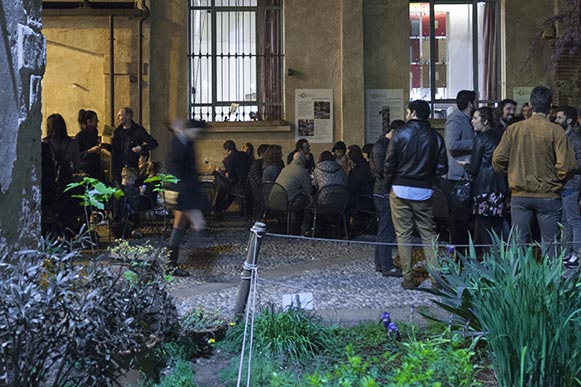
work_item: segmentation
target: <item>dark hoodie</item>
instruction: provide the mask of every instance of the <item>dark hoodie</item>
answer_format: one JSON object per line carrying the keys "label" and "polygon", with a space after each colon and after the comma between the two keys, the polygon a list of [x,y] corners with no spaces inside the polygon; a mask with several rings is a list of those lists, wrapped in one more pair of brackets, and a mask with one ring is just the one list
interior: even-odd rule
{"label": "dark hoodie", "polygon": [[334,161],[325,161],[318,163],[313,173],[314,179],[314,184],[317,190],[319,190],[324,187],[328,185],[332,185],[336,184],[346,186],[347,184],[347,177],[342,167],[337,162],[333,160]]}

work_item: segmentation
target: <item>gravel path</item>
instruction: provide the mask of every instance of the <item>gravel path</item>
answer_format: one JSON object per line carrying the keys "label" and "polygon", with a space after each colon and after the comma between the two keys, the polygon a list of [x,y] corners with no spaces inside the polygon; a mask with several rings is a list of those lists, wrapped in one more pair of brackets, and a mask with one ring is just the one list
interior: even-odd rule
{"label": "gravel path", "polygon": [[[374,246],[370,245],[327,241],[315,241],[304,239],[286,239],[265,235],[258,258],[259,286],[257,301],[260,306],[271,304],[282,306],[282,294],[312,292],[314,310],[330,312],[344,310],[408,308],[431,304],[432,295],[419,291],[406,291],[400,287],[401,278],[385,277],[374,271]],[[194,306],[220,311],[227,316],[233,315],[242,266],[245,258],[249,232],[241,227],[230,226],[219,230],[214,230],[202,237],[191,236],[182,247],[180,257],[182,264],[192,275],[187,278],[177,278],[171,285],[181,315]],[[374,236],[364,235],[356,239],[372,241]]]}

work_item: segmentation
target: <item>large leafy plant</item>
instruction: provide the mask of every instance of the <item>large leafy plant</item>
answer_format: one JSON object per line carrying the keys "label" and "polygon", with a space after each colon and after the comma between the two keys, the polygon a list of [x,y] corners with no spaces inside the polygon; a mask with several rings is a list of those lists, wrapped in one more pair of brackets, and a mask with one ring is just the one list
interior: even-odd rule
{"label": "large leafy plant", "polygon": [[[80,205],[84,207],[85,222],[92,238],[93,238],[92,232],[96,227],[96,222],[100,219],[104,219],[103,211],[105,210],[107,202],[111,199],[118,199],[125,195],[123,191],[117,188],[107,186],[97,179],[89,177],[83,177],[82,181],[69,183],[63,192],[75,190],[81,188],[82,194],[74,194],[70,197],[81,199]],[[97,241],[95,240],[90,244],[94,254],[94,246]]]}
{"label": "large leafy plant", "polygon": [[489,253],[484,256],[482,262],[478,262],[473,246],[468,257],[461,257],[459,264],[451,257],[441,257],[441,269],[431,273],[442,288],[434,293],[441,297],[436,303],[453,314],[451,323],[478,331],[486,340],[491,351],[492,364],[500,387],[525,386],[571,386],[580,385],[581,369],[581,300],[579,293],[581,278],[580,272],[564,273],[560,258],[536,257],[533,248],[504,243],[497,240]]}

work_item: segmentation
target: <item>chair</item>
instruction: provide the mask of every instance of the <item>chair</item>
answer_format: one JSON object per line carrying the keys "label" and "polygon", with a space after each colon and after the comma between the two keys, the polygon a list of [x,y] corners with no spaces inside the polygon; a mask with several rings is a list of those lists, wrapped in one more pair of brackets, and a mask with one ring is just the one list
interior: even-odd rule
{"label": "chair", "polygon": [[345,238],[348,239],[348,233],[346,217],[346,209],[349,199],[349,193],[346,187],[342,185],[330,185],[322,187],[316,194],[313,212],[313,217],[312,236],[314,237],[316,228],[316,224],[318,216],[323,215],[340,216],[342,220],[344,228]]}
{"label": "chair", "polygon": [[[263,219],[266,220],[269,214],[286,216],[286,234],[290,234],[290,214],[291,214],[287,191],[283,186],[275,182],[270,181],[262,183],[262,196],[264,204]],[[276,218],[280,220],[280,217]]]}
{"label": "chair", "polygon": [[205,194],[210,205],[208,210],[203,211],[204,215],[208,220],[208,228],[211,228],[211,223],[214,219],[214,207],[217,194],[216,187],[213,181],[202,180],[201,183],[201,191]]}
{"label": "chair", "polygon": [[122,238],[125,238],[128,228],[130,232],[134,230],[138,231],[139,226],[144,223],[148,223],[147,220],[154,220],[150,224],[157,228],[158,223],[149,216],[151,215],[155,216],[154,211],[154,203],[151,197],[142,194],[138,194],[130,198],[124,198],[122,220],[123,227],[122,234]]}
{"label": "chair", "polygon": [[266,207],[265,203],[265,199],[262,191],[260,187],[256,181],[248,176],[247,184],[248,184],[250,194],[252,198],[253,203],[252,212],[252,224],[256,221],[264,219],[265,207]]}
{"label": "chair", "polygon": [[363,217],[363,222],[367,224],[362,231],[369,231],[377,228],[377,214],[374,200],[373,195],[369,194],[361,194],[356,198],[355,203],[354,209],[352,211],[352,234],[355,229],[354,227],[356,223],[360,223],[362,222],[357,220]]}

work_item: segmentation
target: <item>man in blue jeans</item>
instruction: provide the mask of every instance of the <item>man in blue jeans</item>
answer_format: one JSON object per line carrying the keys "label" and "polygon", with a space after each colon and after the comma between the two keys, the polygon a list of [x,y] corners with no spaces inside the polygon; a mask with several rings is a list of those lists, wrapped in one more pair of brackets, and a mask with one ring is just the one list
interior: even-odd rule
{"label": "man in blue jeans", "polygon": [[578,114],[575,108],[568,106],[562,106],[558,108],[555,123],[559,124],[564,130],[574,151],[577,164],[577,169],[574,176],[565,185],[561,194],[563,209],[562,219],[563,223],[563,234],[562,243],[565,245],[566,251],[564,258],[564,264],[570,268],[577,268],[579,265],[579,259],[581,252],[581,216],[579,210],[579,200],[581,185],[581,129],[576,127],[576,123]]}
{"label": "man in blue jeans", "polygon": [[504,133],[500,142],[493,154],[493,167],[498,172],[508,174],[508,181],[511,191],[511,214],[512,224],[516,231],[519,243],[526,243],[530,234],[530,227],[533,217],[536,217],[540,229],[543,247],[543,253],[553,257],[557,254],[556,241],[562,214],[561,192],[565,183],[573,174],[577,167],[574,152],[565,132],[559,125],[549,122],[546,117],[551,107],[552,95],[548,87],[538,86],[532,90],[530,101],[534,115],[529,119],[510,125]]}

